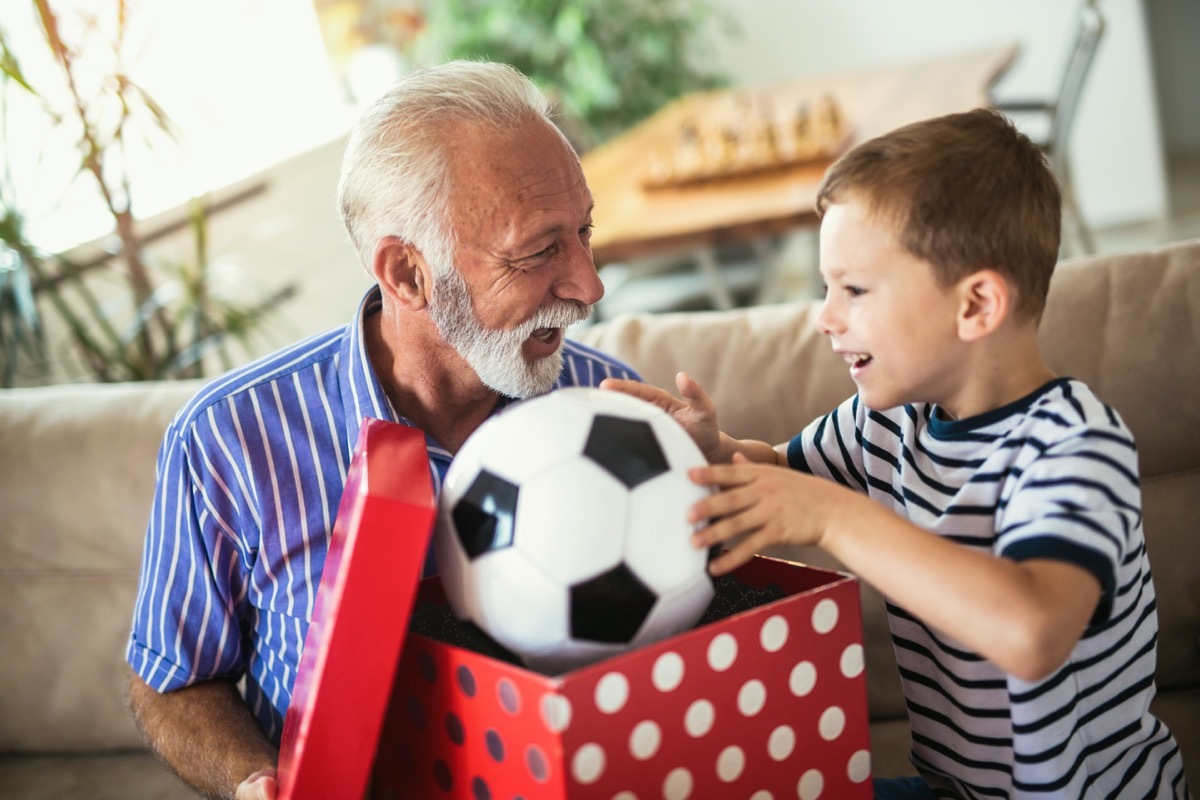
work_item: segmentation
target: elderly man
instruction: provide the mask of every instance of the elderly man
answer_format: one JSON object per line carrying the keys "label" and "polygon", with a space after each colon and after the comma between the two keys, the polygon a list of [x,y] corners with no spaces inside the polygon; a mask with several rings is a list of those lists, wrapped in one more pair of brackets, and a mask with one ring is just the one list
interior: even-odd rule
{"label": "elderly man", "polygon": [[[636,377],[628,367],[563,338],[567,326],[585,318],[603,291],[590,253],[592,199],[577,156],[550,119],[546,99],[523,75],[503,65],[455,62],[407,76],[366,111],[350,137],[337,193],[341,214],[360,260],[377,281],[346,328],[322,334],[219,378],[199,393],[175,418],[160,449],[157,494],[147,535],[129,650],[131,708],[150,746],[187,782],[210,797],[273,798],[278,743],[355,438],[364,416],[396,421],[423,429],[437,486],[462,442],[485,420],[511,401],[569,385],[596,385],[606,377]],[[245,676],[244,698],[235,684]]]}

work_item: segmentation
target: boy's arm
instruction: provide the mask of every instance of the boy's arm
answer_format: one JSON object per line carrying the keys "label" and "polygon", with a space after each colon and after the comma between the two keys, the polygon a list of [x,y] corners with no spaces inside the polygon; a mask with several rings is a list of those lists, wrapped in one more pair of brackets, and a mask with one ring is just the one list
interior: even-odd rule
{"label": "boy's arm", "polygon": [[701,385],[684,372],[678,372],[675,380],[681,399],[653,385],[636,381],[610,378],[601,382],[600,388],[625,393],[656,405],[681,424],[696,443],[709,463],[728,463],[737,452],[754,462],[786,465],[786,443],[774,447],[768,443],[754,440],[737,440],[720,431],[715,406]]}
{"label": "boy's arm", "polygon": [[780,544],[819,545],[898,605],[1021,680],[1037,681],[1061,666],[1092,617],[1101,596],[1100,582],[1092,573],[1072,564],[1042,558],[1018,562],[967,548],[930,533],[866,497],[820,478],[736,459],[734,464],[692,470],[694,480],[727,489],[704,499],[693,508],[692,521],[716,520],[693,537],[694,544],[704,548],[745,535],[710,566],[715,574],[727,572],[768,546]]}

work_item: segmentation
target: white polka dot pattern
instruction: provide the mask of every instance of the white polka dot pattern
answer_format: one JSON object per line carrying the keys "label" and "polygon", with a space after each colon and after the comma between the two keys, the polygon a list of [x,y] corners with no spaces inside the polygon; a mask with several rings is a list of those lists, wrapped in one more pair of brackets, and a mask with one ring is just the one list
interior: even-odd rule
{"label": "white polka dot pattern", "polygon": [[796,741],[795,731],[789,725],[781,725],[771,732],[768,742],[768,752],[771,758],[776,761],[782,761],[790,757],[794,750]]}
{"label": "white polka dot pattern", "polygon": [[762,626],[760,637],[760,642],[764,650],[769,653],[776,653],[786,644],[788,635],[788,625],[785,618],[777,614],[767,619]]}
{"label": "white polka dot pattern", "polygon": [[691,796],[693,787],[693,779],[691,774],[686,768],[680,767],[671,771],[667,776],[663,786],[663,794],[664,800],[686,800]]}
{"label": "white polka dot pattern", "polygon": [[817,603],[812,616],[812,627],[818,634],[827,634],[836,626],[839,614],[837,605],[832,599],[824,599]]}
{"label": "white polka dot pattern", "polygon": [[738,710],[743,716],[752,717],[759,713],[763,708],[766,702],[766,690],[764,684],[759,679],[752,679],[744,684],[739,692],[737,700]]}
{"label": "white polka dot pattern", "polygon": [[840,661],[840,668],[843,675],[848,678],[855,678],[863,672],[864,668],[864,654],[863,647],[858,644],[852,644],[843,651]]}
{"label": "white polka dot pattern", "polygon": [[661,740],[661,731],[658,725],[650,720],[645,720],[635,725],[630,738],[630,751],[634,758],[643,761],[653,757],[658,751]]}
{"label": "white polka dot pattern", "polygon": [[596,782],[604,772],[605,764],[605,754],[603,748],[595,743],[587,743],[577,750],[572,761],[572,774],[577,782],[587,785]]}
{"label": "white polka dot pattern", "polygon": [[[399,796],[541,797],[552,787],[564,787],[566,795],[609,800],[685,800],[708,797],[760,800],[871,800],[871,764],[866,719],[866,695],[857,582],[830,572],[808,577],[807,568],[754,559],[755,586],[776,585],[791,593],[781,600],[577,672],[545,677],[417,637],[417,645],[406,648],[396,686],[412,687],[389,716],[392,778],[373,777],[382,793],[391,785]],[[792,572],[805,573],[802,581],[789,582]],[[392,728],[410,731],[398,740]]]}
{"label": "white polka dot pattern", "polygon": [[595,697],[597,709],[607,714],[614,714],[623,708],[629,696],[629,683],[625,676],[617,672],[609,672],[597,684]]}
{"label": "white polka dot pattern", "polygon": [[824,790],[824,778],[821,772],[815,769],[810,769],[803,774],[799,782],[797,789],[797,795],[800,800],[816,800],[821,797]]}
{"label": "white polka dot pattern", "polygon": [[682,682],[684,675],[684,661],[677,652],[667,652],[660,656],[655,662],[652,673],[652,681],[655,688],[664,693],[674,691]]}
{"label": "white polka dot pattern", "polygon": [[697,738],[705,736],[712,728],[715,717],[715,711],[711,702],[702,699],[696,701],[688,708],[684,723],[687,734]]}
{"label": "white polka dot pattern", "polygon": [[859,750],[852,755],[847,766],[847,774],[850,780],[855,783],[861,783],[865,781],[870,777],[871,771],[871,758],[869,750]]}
{"label": "white polka dot pattern", "polygon": [[745,766],[745,755],[741,748],[735,745],[730,745],[720,752],[717,763],[717,775],[720,780],[727,783],[737,780],[741,775]]}
{"label": "white polka dot pattern", "polygon": [[548,694],[543,697],[541,705],[541,713],[544,724],[551,732],[560,733],[569,728],[571,717],[571,703],[565,696],[557,694]]}
{"label": "white polka dot pattern", "polygon": [[789,681],[789,687],[793,694],[799,697],[804,697],[811,693],[816,684],[817,675],[815,666],[810,661],[802,661],[792,669]]}
{"label": "white polka dot pattern", "polygon": [[822,738],[828,741],[831,741],[839,737],[845,728],[845,716],[843,711],[839,707],[833,706],[826,709],[821,715],[819,721],[819,731]]}
{"label": "white polka dot pattern", "polygon": [[737,656],[737,641],[731,634],[723,633],[713,638],[708,650],[708,662],[711,669],[717,672],[723,672],[732,666]]}

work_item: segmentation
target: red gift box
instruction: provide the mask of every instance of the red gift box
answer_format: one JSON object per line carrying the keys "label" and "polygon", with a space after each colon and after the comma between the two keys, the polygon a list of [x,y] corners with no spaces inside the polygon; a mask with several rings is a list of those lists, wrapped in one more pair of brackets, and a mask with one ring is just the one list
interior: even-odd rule
{"label": "red gift box", "polygon": [[354,798],[466,798],[470,800],[555,798],[619,800],[658,798],[787,798],[851,800],[872,797],[866,697],[858,584],[852,576],[759,556],[733,574],[746,587],[777,589],[782,598],[656,643],[562,675],[550,676],[406,631],[413,604],[443,601],[437,577],[416,583],[436,516],[422,435],[403,426],[371,420],[364,424],[347,484],[284,732],[280,768],[282,800]]}

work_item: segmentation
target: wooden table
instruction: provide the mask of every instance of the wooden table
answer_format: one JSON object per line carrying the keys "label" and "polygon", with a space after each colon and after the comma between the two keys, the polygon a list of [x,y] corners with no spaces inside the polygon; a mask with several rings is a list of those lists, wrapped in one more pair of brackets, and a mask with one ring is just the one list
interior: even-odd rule
{"label": "wooden table", "polygon": [[[686,95],[618,137],[582,156],[583,168],[596,202],[592,246],[596,264],[671,253],[692,254],[705,274],[715,269],[714,248],[741,243],[754,243],[816,222],[814,206],[818,185],[829,162],[793,166],[686,187],[646,189],[642,184],[649,154],[670,149],[677,141],[682,123],[715,113],[746,94],[784,107],[831,95],[840,107],[849,137],[849,146],[913,121],[987,105],[989,89],[1015,58],[1016,46],[1008,45],[842,74],[806,77],[773,86],[745,87]],[[716,305],[728,307],[732,301],[714,285]]]}

